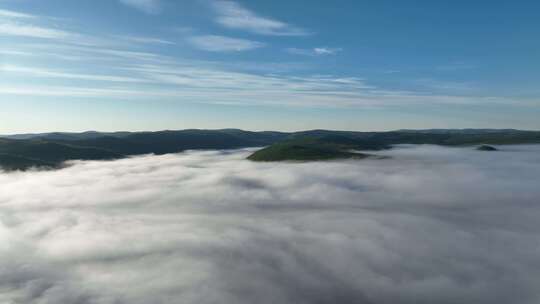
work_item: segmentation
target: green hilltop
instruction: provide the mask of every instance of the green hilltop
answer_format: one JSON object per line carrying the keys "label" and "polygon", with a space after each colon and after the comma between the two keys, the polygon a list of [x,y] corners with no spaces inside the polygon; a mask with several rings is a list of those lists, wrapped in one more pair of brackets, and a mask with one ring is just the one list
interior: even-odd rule
{"label": "green hilltop", "polygon": [[356,153],[343,151],[335,148],[325,147],[318,147],[313,145],[301,144],[285,142],[287,143],[278,143],[262,149],[255,152],[248,157],[249,160],[258,161],[305,161],[326,160],[350,158],[351,159],[361,159],[371,156],[363,153]]}
{"label": "green hilltop", "polygon": [[369,154],[354,152],[358,150],[377,150],[391,148],[386,145],[366,140],[359,140],[345,136],[341,134],[329,134],[325,133],[312,135],[300,134],[295,134],[285,141],[279,142],[257,151],[248,157],[249,160],[258,161],[310,161],[340,159],[360,159],[373,156]]}

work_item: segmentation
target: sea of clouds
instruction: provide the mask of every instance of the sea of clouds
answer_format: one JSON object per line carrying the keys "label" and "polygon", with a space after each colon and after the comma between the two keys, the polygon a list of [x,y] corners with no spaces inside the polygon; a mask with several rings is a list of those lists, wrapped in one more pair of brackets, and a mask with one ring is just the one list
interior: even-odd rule
{"label": "sea of clouds", "polygon": [[496,152],[481,152],[468,148],[447,148],[432,146],[402,146],[385,152],[391,159],[297,163],[256,163],[244,160],[251,150],[190,152],[159,156],[144,156],[108,162],[73,162],[71,167],[55,171],[0,173],[0,303],[63,304],[259,303],[302,304],[350,303],[371,304],[493,303],[540,304],[540,146],[507,146]]}

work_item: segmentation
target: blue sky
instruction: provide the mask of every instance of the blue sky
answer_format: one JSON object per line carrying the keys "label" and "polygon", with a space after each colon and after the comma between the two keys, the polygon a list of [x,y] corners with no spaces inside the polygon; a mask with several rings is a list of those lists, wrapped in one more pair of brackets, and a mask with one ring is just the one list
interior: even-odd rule
{"label": "blue sky", "polygon": [[540,129],[540,1],[429,1],[291,0],[287,1],[155,0],[0,0],[0,133],[100,130],[146,130],[232,127],[253,130],[297,130],[317,128],[356,130],[387,130],[405,128],[507,128]]}

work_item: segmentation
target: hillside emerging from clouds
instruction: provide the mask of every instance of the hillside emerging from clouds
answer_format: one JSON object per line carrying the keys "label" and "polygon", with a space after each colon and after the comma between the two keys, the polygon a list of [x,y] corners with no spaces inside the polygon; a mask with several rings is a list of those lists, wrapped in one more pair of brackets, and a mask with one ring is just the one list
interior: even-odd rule
{"label": "hillside emerging from clouds", "polygon": [[234,129],[210,130],[192,130],[149,132],[125,132],[103,133],[96,132],[27,134],[6,136],[0,139],[0,166],[5,170],[25,170],[32,167],[45,167],[54,168],[62,166],[65,161],[74,160],[109,160],[144,154],[154,154],[158,155],[193,150],[233,149],[247,147],[268,147],[254,153],[249,159],[260,161],[303,160],[321,160],[341,158],[361,158],[369,156],[351,151],[374,151],[388,149],[397,144],[426,144],[450,146],[458,146],[490,144],[494,145],[540,143],[540,131],[500,130],[476,130],[472,129],[458,130],[406,130],[387,132],[361,132],[318,130],[288,133],[284,132],[253,132]]}

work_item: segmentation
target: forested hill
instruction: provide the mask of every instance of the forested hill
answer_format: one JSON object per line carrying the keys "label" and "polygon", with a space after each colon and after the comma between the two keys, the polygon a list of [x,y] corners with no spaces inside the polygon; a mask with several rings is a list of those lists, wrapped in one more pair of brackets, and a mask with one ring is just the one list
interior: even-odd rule
{"label": "forested hill", "polygon": [[298,132],[252,132],[235,129],[207,130],[189,130],[149,132],[125,132],[103,133],[98,132],[29,134],[6,136],[0,137],[0,166],[4,170],[23,170],[33,167],[60,167],[66,160],[105,160],[122,158],[128,156],[152,153],[157,154],[174,153],[192,149],[230,149],[248,147],[262,147],[277,144],[280,145],[271,149],[275,152],[263,154],[280,159],[290,157],[275,155],[276,151],[284,151],[290,155],[297,152],[305,154],[323,153],[326,158],[333,158],[332,153],[340,156],[351,155],[342,152],[349,150],[374,150],[387,149],[396,144],[430,144],[454,146],[463,145],[478,145],[487,144],[491,145],[540,143],[540,131],[467,129],[463,130],[405,130],[386,132],[361,132],[318,130]]}

